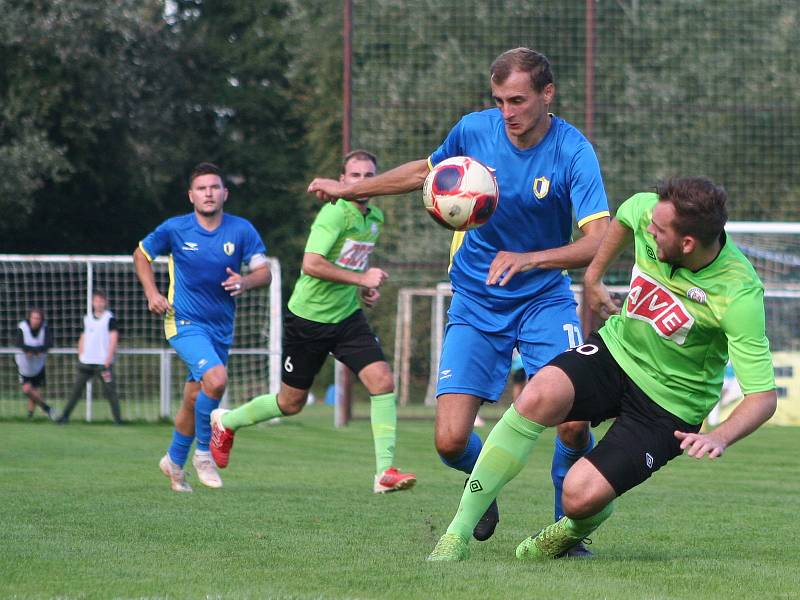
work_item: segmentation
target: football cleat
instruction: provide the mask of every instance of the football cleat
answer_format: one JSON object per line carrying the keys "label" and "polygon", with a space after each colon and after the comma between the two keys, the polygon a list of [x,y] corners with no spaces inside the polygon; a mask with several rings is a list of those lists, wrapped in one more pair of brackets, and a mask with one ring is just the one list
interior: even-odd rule
{"label": "football cleat", "polygon": [[216,465],[210,452],[201,452],[195,451],[192,459],[192,463],[197,473],[199,479],[205,486],[213,488],[221,488],[223,483],[217,471]]}
{"label": "football cleat", "polygon": [[230,454],[233,445],[235,433],[233,430],[226,428],[222,425],[222,418],[225,413],[230,412],[226,409],[218,409],[212,411],[210,415],[211,431],[211,438],[209,446],[213,459],[217,467],[221,468],[226,468],[229,462]]}
{"label": "football cleat", "polygon": [[563,518],[538,532],[535,536],[530,537],[520,543],[516,550],[516,557],[521,560],[545,560],[559,558],[565,555],[571,549],[584,541],[584,536],[576,536],[570,532],[566,526],[567,517]]}
{"label": "football cleat", "polygon": [[439,540],[433,550],[427,558],[428,561],[462,561],[469,558],[469,550],[467,541],[457,534],[453,533],[445,533]]}
{"label": "football cleat", "polygon": [[193,491],[190,485],[186,482],[184,469],[179,466],[172,461],[168,454],[165,454],[161,459],[159,463],[160,469],[164,475],[170,479],[171,483],[171,489],[176,492],[191,492]]}
{"label": "football cleat", "polygon": [[412,488],[416,482],[416,475],[409,473],[402,473],[394,467],[390,467],[381,473],[375,475],[373,492],[376,493],[385,493],[404,490]]}

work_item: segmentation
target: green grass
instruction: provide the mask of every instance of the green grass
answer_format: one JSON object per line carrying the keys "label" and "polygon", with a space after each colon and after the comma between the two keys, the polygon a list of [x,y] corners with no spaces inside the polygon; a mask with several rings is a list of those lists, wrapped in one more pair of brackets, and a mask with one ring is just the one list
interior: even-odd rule
{"label": "green grass", "polygon": [[513,556],[517,543],[551,520],[552,503],[549,473],[552,433],[545,433],[527,468],[500,495],[501,523],[491,541],[471,544],[472,559],[458,564],[428,563],[424,560],[456,510],[464,477],[440,464],[432,448],[432,420],[415,418],[400,420],[398,465],[416,472],[420,481],[413,491],[382,496],[371,494],[373,459],[369,421],[360,419],[341,431],[332,428],[330,408],[314,405],[298,417],[241,432],[221,490],[204,489],[192,476],[195,494],[173,494],[156,465],[170,438],[169,426],[136,424],[123,427],[77,424],[61,427],[43,421],[0,423],[3,444],[0,472],[0,598],[399,598],[408,599],[617,598],[676,599],[797,598],[800,593],[800,554],[796,536],[800,493],[797,462],[798,428],[767,428],[730,449],[724,458],[716,462],[679,458],[650,481],[618,501],[615,515],[593,535],[595,559],[538,564],[518,563]]}

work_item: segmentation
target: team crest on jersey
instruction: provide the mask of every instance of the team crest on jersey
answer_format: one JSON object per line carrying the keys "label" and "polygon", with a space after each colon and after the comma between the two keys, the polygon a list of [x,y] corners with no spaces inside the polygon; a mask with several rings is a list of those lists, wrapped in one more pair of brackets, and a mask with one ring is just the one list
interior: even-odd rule
{"label": "team crest on jersey", "polygon": [[697,287],[692,287],[687,292],[687,297],[692,300],[701,304],[706,304],[707,298],[706,293],[701,289]]}
{"label": "team crest on jersey", "polygon": [[223,249],[226,255],[230,256],[234,253],[235,249],[235,244],[232,242],[227,242],[223,244]]}
{"label": "team crest on jersey", "polygon": [[550,185],[550,181],[545,177],[539,177],[534,179],[533,186],[533,191],[535,196],[539,199],[543,199],[548,194]]}
{"label": "team crest on jersey", "polygon": [[646,275],[634,265],[630,289],[626,303],[626,315],[631,318],[647,322],[662,337],[670,340],[682,346],[693,325],[695,320],[678,297],[673,294],[658,281]]}

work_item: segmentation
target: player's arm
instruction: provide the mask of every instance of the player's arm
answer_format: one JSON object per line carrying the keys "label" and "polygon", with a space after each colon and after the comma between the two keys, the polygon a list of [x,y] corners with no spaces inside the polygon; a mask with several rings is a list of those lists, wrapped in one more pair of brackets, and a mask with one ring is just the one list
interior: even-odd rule
{"label": "player's arm", "polygon": [[614,263],[624,249],[633,243],[633,231],[617,219],[613,219],[610,224],[602,241],[596,251],[584,274],[584,288],[585,300],[594,312],[604,319],[611,315],[619,312],[619,308],[610,295],[602,280],[610,265]]}
{"label": "player's arm", "polygon": [[136,274],[144,290],[148,303],[148,309],[155,314],[162,314],[173,308],[167,299],[162,295],[157,288],[150,258],[142,251],[141,247],[137,247],[133,254],[134,265]]}
{"label": "player's arm", "polygon": [[253,267],[253,261],[251,261],[251,270],[247,275],[242,275],[234,271],[228,267],[226,269],[228,276],[222,283],[223,288],[234,297],[242,295],[245,291],[269,285],[272,279],[272,275],[268,263],[261,263],[258,267]]}
{"label": "player's arm", "polygon": [[609,221],[608,217],[604,216],[586,223],[580,228],[583,235],[579,239],[561,247],[525,253],[502,251],[498,253],[490,266],[486,282],[489,286],[498,283],[503,287],[516,273],[528,271],[535,268],[544,269],[571,269],[585,267],[595,255],[608,227]]}
{"label": "player's arm", "polygon": [[353,199],[389,195],[402,194],[421,189],[429,171],[428,160],[423,159],[405,163],[395,168],[375,176],[366,178],[350,184],[346,184],[335,179],[315,178],[309,185],[307,191],[315,194],[320,200],[334,202],[340,198]]}
{"label": "player's arm", "polygon": [[324,256],[311,252],[305,252],[303,259],[302,268],[303,272],[313,277],[333,282],[360,286],[366,288],[377,288],[389,277],[386,272],[378,268],[370,268],[362,272],[353,271],[339,267],[327,260]]}
{"label": "player's arm", "polygon": [[775,412],[777,405],[777,394],[775,389],[767,391],[746,394],[741,402],[724,422],[711,432],[703,434],[697,433],[674,432],[675,437],[681,441],[680,446],[688,455],[699,459],[707,454],[710,459],[720,457],[728,446],[750,434],[767,421]]}
{"label": "player's arm", "polygon": [[118,345],[119,337],[119,333],[115,326],[115,328],[109,331],[109,346],[107,355],[106,359],[104,363],[104,368],[108,369],[113,362],[116,352]]}

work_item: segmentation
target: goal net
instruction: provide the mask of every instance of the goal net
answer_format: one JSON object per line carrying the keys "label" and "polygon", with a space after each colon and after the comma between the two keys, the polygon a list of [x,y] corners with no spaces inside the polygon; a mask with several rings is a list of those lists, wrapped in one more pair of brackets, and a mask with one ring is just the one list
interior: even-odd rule
{"label": "goal net", "polygon": [[[25,416],[25,399],[21,392],[14,356],[17,326],[32,306],[42,308],[52,333],[54,346],[50,351],[46,366],[45,400],[60,411],[71,389],[77,366],[77,342],[83,328],[83,317],[90,309],[93,289],[102,289],[108,296],[108,307],[116,317],[120,334],[114,369],[121,401],[123,418],[127,420],[156,420],[173,416],[181,400],[187,370],[164,339],[162,319],[149,312],[145,298],[134,271],[131,256],[46,256],[0,255],[0,418]],[[224,401],[230,405],[240,404],[259,394],[277,391],[280,379],[281,329],[281,282],[279,260],[270,257],[271,287],[248,291],[238,302],[234,344],[228,361],[229,383]],[[73,419],[84,415],[87,420],[110,419],[110,411],[98,382],[87,386],[85,397],[73,414]],[[167,259],[162,257],[153,263],[157,283],[162,292],[168,288]]]}
{"label": "goal net", "polygon": [[[774,361],[779,400],[779,408],[772,422],[785,423],[800,423],[800,306],[800,223],[771,223],[731,222],[726,227],[727,233],[754,266],[765,286],[765,306],[767,330]],[[436,286],[401,289],[398,296],[394,365],[400,404],[420,402],[430,405],[435,403],[436,376],[446,320],[446,312],[452,292],[449,283],[441,283]],[[614,265],[604,279],[610,290],[623,296],[627,291],[632,263],[631,254],[627,253]],[[578,314],[584,314],[580,305],[582,295],[581,272],[571,274],[574,293],[579,303]]]}

